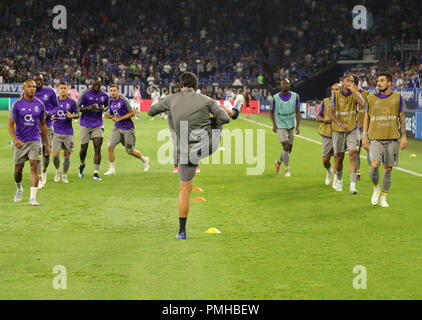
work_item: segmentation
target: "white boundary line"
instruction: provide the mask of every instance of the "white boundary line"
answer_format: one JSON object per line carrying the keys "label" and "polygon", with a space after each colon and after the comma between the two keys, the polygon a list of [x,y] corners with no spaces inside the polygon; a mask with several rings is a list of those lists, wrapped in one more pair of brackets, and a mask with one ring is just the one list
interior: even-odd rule
{"label": "white boundary line", "polygon": [[[243,117],[239,117],[239,119],[241,119],[258,125],[266,128],[273,129],[271,126],[261,123],[260,122],[251,120]],[[422,174],[411,171],[403,168],[398,167],[394,168],[394,169],[410,174],[415,176],[422,177]],[[297,137],[316,144],[322,145],[322,143],[318,141],[299,135],[294,135]],[[364,159],[367,159],[367,157],[362,155],[360,157]]]}

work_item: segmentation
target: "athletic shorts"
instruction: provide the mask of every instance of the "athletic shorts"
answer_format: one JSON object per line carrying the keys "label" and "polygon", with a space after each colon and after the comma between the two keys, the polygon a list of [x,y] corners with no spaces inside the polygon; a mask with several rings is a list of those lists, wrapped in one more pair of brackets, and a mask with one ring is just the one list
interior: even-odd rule
{"label": "athletic shorts", "polygon": [[280,143],[282,143],[288,141],[290,145],[293,145],[294,137],[294,128],[292,129],[278,129],[277,131],[277,135],[279,139]]}
{"label": "athletic shorts", "polygon": [[[51,147],[53,139],[54,133],[54,131],[53,127],[48,127],[47,130],[48,139],[50,147]],[[46,146],[46,142],[43,137],[41,133],[41,138],[43,148],[44,147]]]}
{"label": "athletic shorts", "polygon": [[103,138],[104,136],[104,128],[102,127],[89,128],[84,126],[80,126],[80,140],[82,145],[85,144],[89,143],[90,140],[94,138]]}
{"label": "athletic shorts", "polygon": [[323,136],[322,139],[322,157],[325,158],[329,157],[334,155],[333,143],[332,138]]}
{"label": "athletic shorts", "polygon": [[359,133],[356,129],[352,131],[348,132],[341,132],[333,131],[332,134],[332,139],[333,143],[334,153],[338,154],[339,153],[344,153],[347,151],[356,150],[354,151],[358,150],[359,142]]}
{"label": "athletic shorts", "polygon": [[369,143],[370,146],[369,151],[371,161],[380,161],[384,166],[389,167],[398,167],[399,141],[395,140],[394,141],[380,140],[370,140]]}
{"label": "athletic shorts", "polygon": [[72,135],[59,134],[55,133],[53,137],[52,148],[52,150],[63,150],[66,152],[70,153],[74,151],[74,136]]}
{"label": "athletic shorts", "polygon": [[15,164],[22,164],[26,161],[31,160],[35,160],[39,161],[42,157],[42,145],[40,141],[30,141],[28,142],[24,142],[22,147],[20,148],[15,147],[17,146],[13,146],[13,156]]}
{"label": "athletic shorts", "polygon": [[[189,163],[185,164],[179,163],[179,177],[181,182],[187,182],[191,181],[194,177],[196,172],[196,167],[202,159],[212,155],[216,150],[218,150],[220,145],[223,125],[217,126],[212,125],[212,129],[214,129],[215,134],[213,134],[209,146],[204,146],[205,141],[200,141],[197,143],[190,145],[190,152],[198,151],[198,155],[197,159],[192,163],[189,158]],[[209,152],[206,156],[199,153],[199,150],[203,150],[207,147]],[[180,160],[180,154],[179,157]]]}
{"label": "athletic shorts", "polygon": [[134,129],[127,130],[123,130],[118,128],[114,126],[110,134],[108,143],[108,147],[112,147],[113,148],[117,146],[120,142],[123,145],[128,153],[133,152],[135,146],[136,138],[136,134]]}

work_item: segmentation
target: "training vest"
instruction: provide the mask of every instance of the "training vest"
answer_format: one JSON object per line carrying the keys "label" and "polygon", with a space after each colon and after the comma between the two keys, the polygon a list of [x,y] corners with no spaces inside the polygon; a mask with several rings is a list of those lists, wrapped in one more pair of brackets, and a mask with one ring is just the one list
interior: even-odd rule
{"label": "training vest", "polygon": [[358,119],[359,129],[361,129],[363,128],[365,113],[366,104],[367,100],[367,95],[368,97],[369,91],[367,90],[360,90],[360,92],[365,102],[365,106],[364,107],[360,107],[360,105],[358,105]]}
{"label": "training vest", "polygon": [[387,98],[380,98],[372,94],[367,97],[369,108],[368,114],[370,120],[368,134],[370,140],[382,140],[399,139],[400,135],[398,129],[398,124],[400,109],[400,99],[401,95],[397,92],[393,92],[392,95]]}
{"label": "training vest", "polygon": [[[322,122],[319,127],[319,132],[321,136],[330,137],[332,137],[332,130],[331,123],[326,123]],[[332,99],[328,98],[324,98],[326,99],[323,99],[324,107],[323,114],[323,118],[328,118],[329,116],[330,100]]]}
{"label": "training vest", "polygon": [[344,123],[348,126],[349,130],[344,130],[339,127],[336,122],[332,121],[332,130],[339,132],[349,132],[355,130],[357,122],[357,103],[353,95],[345,96],[343,95],[342,91],[335,91],[335,99],[336,105],[335,110],[335,114],[337,118],[340,122]]}
{"label": "training vest", "polygon": [[275,103],[275,109],[274,111],[275,115],[275,119],[278,129],[293,129],[296,125],[296,106],[297,94],[291,91],[291,98],[287,101],[283,101],[280,97],[279,93],[273,96]]}

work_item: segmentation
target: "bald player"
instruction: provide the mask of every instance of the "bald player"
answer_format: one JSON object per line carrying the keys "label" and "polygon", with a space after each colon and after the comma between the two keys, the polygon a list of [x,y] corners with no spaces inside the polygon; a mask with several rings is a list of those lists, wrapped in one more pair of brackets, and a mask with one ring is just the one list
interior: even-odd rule
{"label": "bald player", "polygon": [[[316,117],[318,121],[322,122],[319,128],[319,132],[322,138],[322,153],[323,165],[327,172],[325,182],[327,186],[331,184],[331,180],[332,180],[334,176],[333,187],[334,189],[337,183],[335,167],[331,170],[331,157],[334,156],[334,152],[332,138],[331,118],[329,116],[329,107],[331,98],[325,98],[322,103],[321,108],[319,112]],[[342,89],[341,85],[334,84],[331,89],[331,93]]]}
{"label": "bald player", "polygon": [[[195,92],[198,88],[198,82],[196,77],[193,73],[187,72],[181,76],[182,91],[170,96],[158,103],[151,106],[148,112],[149,116],[153,117],[165,111],[170,111],[178,142],[179,166],[180,187],[178,203],[179,213],[179,232],[176,239],[186,240],[186,223],[189,211],[190,199],[195,172],[195,169],[200,160],[210,155],[218,149],[221,137],[221,133],[223,125],[230,122],[230,118],[226,111],[214,100],[204,95]],[[210,119],[210,112],[214,117]]]}
{"label": "bald player", "polygon": [[[51,147],[54,132],[52,120],[51,116],[53,112],[58,106],[58,102],[56,94],[53,88],[44,85],[44,79],[41,73],[34,76],[34,80],[36,84],[36,88],[35,97],[42,101],[45,107],[46,111],[46,124],[48,132],[48,143]],[[47,181],[47,169],[49,165],[50,161],[50,153],[46,153],[45,150],[46,141],[42,137],[43,153],[44,155],[43,160],[42,171],[39,165],[40,177],[41,177],[38,188],[44,187]]]}
{"label": "bald player", "polygon": [[[368,95],[364,122],[362,143],[365,149],[370,151],[371,167],[370,176],[374,187],[374,191],[371,200],[372,205],[376,205],[380,202],[380,206],[385,208],[389,206],[387,202],[387,195],[392,183],[392,173],[393,167],[397,167],[398,161],[399,149],[403,150],[407,147],[406,126],[406,120],[405,116],[406,106],[405,102],[400,93],[391,91],[393,80],[392,74],[388,72],[381,72],[378,76],[378,80],[377,85],[379,93],[375,95]],[[384,166],[384,170],[382,190],[379,185],[379,168],[382,162]],[[401,138],[400,139],[399,124],[400,123]]]}
{"label": "bald player", "polygon": [[332,135],[335,158],[335,166],[338,182],[336,186],[336,191],[341,192],[343,189],[343,182],[342,178],[344,157],[346,150],[349,152],[350,172],[350,193],[354,195],[358,193],[356,186],[356,157],[358,148],[359,140],[358,124],[357,119],[358,106],[363,107],[365,103],[361,95],[354,85],[354,79],[352,74],[348,74],[342,79],[343,89],[333,93],[331,98],[329,115],[332,121]]}
{"label": "bald player", "polygon": [[50,148],[45,117],[45,108],[43,103],[35,97],[36,85],[33,80],[25,80],[23,87],[23,96],[12,105],[9,116],[9,132],[13,141],[13,154],[15,165],[14,179],[17,187],[17,191],[15,195],[14,202],[21,202],[23,193],[22,180],[22,173],[26,161],[30,161],[31,175],[30,183],[31,184],[29,205],[33,206],[38,206],[36,199],[37,189],[38,191],[39,176],[38,172],[39,164],[42,154],[41,135],[45,140],[45,146],[44,150],[46,155],[50,153]]}
{"label": "bald player", "polygon": [[280,175],[280,168],[282,163],[284,163],[285,169],[285,177],[291,177],[290,167],[290,155],[292,151],[295,131],[298,135],[300,132],[300,100],[298,94],[290,91],[290,82],[287,78],[281,81],[281,91],[272,97],[274,98],[272,107],[269,114],[273,124],[273,132],[277,134],[280,142],[282,144],[283,148],[280,158],[275,161],[276,173]]}
{"label": "bald player", "polygon": [[94,168],[93,179],[97,181],[103,180],[99,176],[99,172],[101,160],[101,147],[103,142],[104,134],[103,120],[102,116],[103,112],[108,110],[109,99],[107,94],[101,90],[101,79],[96,76],[93,80],[91,90],[86,91],[80,95],[78,102],[78,106],[81,113],[80,128],[80,139],[81,143],[80,158],[80,165],[78,171],[79,178],[84,178],[85,160],[90,139],[91,141],[92,139],[95,153],[94,158]]}

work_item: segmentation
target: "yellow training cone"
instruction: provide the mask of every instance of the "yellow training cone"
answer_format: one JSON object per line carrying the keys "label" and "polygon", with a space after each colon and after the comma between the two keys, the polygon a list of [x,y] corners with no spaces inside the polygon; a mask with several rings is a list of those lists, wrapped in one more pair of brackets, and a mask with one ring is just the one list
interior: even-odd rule
{"label": "yellow training cone", "polygon": [[200,202],[206,202],[207,200],[206,199],[202,197],[199,197],[197,198],[193,201]]}
{"label": "yellow training cone", "polygon": [[202,192],[204,191],[200,188],[198,187],[196,188],[195,188],[191,191],[194,192]]}
{"label": "yellow training cone", "polygon": [[410,157],[412,158],[416,158],[416,154],[411,154]]}
{"label": "yellow training cone", "polygon": [[206,232],[206,233],[211,234],[221,234],[221,232],[216,228],[209,228]]}

